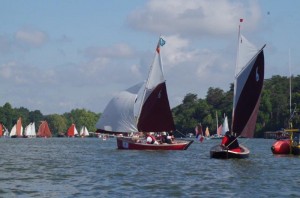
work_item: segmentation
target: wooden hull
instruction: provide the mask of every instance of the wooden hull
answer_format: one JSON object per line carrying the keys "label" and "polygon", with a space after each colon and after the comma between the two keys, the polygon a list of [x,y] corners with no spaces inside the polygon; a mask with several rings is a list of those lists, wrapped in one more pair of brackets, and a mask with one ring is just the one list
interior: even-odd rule
{"label": "wooden hull", "polygon": [[132,139],[133,138],[125,137],[117,137],[117,145],[118,149],[137,150],[186,150],[193,142],[193,140],[187,141],[183,140],[179,140],[172,144],[148,144],[144,142],[137,142]]}
{"label": "wooden hull", "polygon": [[236,152],[228,150],[226,150],[222,147],[219,145],[215,145],[217,146],[212,147],[210,151],[210,157],[212,158],[223,159],[236,158],[240,159],[244,158],[248,158],[249,156],[250,151],[245,147],[241,145],[240,146],[242,152]]}
{"label": "wooden hull", "polygon": [[281,139],[276,141],[275,141],[271,147],[271,150],[273,154],[290,154],[291,152],[291,140],[289,139]]}

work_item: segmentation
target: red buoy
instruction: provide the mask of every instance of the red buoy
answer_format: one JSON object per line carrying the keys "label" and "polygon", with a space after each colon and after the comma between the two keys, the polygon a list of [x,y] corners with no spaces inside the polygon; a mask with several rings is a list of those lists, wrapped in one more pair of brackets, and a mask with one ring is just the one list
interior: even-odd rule
{"label": "red buoy", "polygon": [[271,149],[274,155],[275,154],[290,154],[290,146],[291,142],[290,139],[283,139],[279,140],[276,140],[278,141],[274,142],[271,148]]}

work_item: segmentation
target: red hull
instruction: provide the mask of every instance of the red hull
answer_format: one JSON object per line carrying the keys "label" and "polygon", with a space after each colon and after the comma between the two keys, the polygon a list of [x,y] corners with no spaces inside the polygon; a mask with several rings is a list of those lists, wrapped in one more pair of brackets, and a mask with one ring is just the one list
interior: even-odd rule
{"label": "red hull", "polygon": [[180,140],[175,143],[171,144],[157,144],[159,145],[153,144],[139,143],[134,141],[130,138],[126,137],[117,137],[117,143],[118,149],[140,150],[186,150],[193,142],[193,140],[189,141]]}
{"label": "red hull", "polygon": [[273,144],[271,148],[273,154],[290,154],[291,152],[291,146],[290,148],[291,144],[291,143],[290,139],[281,139],[283,140],[278,140],[275,142]]}

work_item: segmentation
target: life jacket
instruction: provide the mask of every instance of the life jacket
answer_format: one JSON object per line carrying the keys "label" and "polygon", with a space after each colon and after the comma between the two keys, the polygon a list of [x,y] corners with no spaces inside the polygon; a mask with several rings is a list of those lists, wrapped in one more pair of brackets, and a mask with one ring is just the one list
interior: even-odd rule
{"label": "life jacket", "polygon": [[150,137],[152,139],[150,144],[154,144],[156,140],[154,136],[150,135],[147,137]]}

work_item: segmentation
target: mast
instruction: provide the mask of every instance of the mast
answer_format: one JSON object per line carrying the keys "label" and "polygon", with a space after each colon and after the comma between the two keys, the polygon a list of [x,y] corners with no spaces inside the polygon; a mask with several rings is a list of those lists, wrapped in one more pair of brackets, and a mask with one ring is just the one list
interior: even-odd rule
{"label": "mast", "polygon": [[216,112],[216,121],[217,127],[216,130],[218,134],[218,121],[217,110]]}
{"label": "mast", "polygon": [[289,82],[289,90],[290,98],[289,102],[290,108],[290,116],[292,112],[291,111],[291,97],[292,99],[291,92],[291,77],[292,79],[291,70],[291,61],[290,48],[289,51],[289,73],[290,77]]}
{"label": "mast", "polygon": [[[239,45],[241,34],[241,24],[243,21],[242,17],[240,20],[240,22],[238,28],[238,36],[237,51],[236,61],[235,74],[235,79],[236,77],[238,65],[239,53],[239,49],[240,43]],[[234,107],[235,99],[233,99],[233,104],[232,115],[231,130],[233,130],[234,112]],[[234,84],[234,96],[236,93],[236,89]]]}

